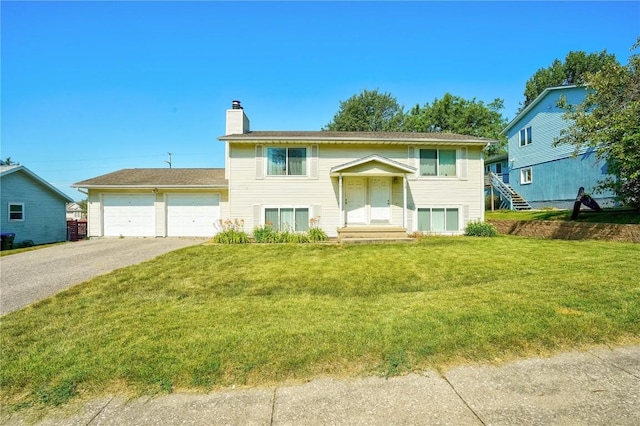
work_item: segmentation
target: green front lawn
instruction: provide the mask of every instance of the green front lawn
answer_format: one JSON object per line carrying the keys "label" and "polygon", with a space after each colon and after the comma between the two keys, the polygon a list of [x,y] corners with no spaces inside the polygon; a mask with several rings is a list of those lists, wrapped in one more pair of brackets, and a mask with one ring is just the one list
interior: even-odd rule
{"label": "green front lawn", "polygon": [[137,266],[128,267],[97,278],[27,308],[0,318],[1,347],[0,400],[5,407],[61,405],[72,398],[119,392],[136,395],[183,390],[206,391],[234,385],[258,386],[287,381],[302,381],[319,375],[352,376],[367,374],[390,375],[432,367],[441,368],[467,361],[491,362],[597,344],[640,343],[640,248],[637,244],[584,241],[539,240],[514,237],[479,238],[465,237],[428,237],[415,244],[363,245],[202,245],[178,250]]}

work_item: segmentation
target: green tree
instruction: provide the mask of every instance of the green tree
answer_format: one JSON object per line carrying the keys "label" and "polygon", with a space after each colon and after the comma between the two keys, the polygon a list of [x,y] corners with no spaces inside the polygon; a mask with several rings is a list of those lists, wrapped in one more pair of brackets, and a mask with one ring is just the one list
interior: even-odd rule
{"label": "green tree", "polygon": [[567,54],[564,63],[557,59],[554,60],[550,67],[538,69],[533,76],[526,82],[524,95],[525,101],[520,110],[525,108],[539,95],[548,87],[555,87],[563,85],[583,84],[585,81],[585,75],[591,73],[595,73],[608,64],[618,63],[614,54],[609,54],[604,50],[599,53],[588,54],[583,51],[572,51]]}
{"label": "green tree", "polygon": [[506,144],[506,137],[500,134],[503,128],[507,125],[507,121],[500,112],[505,107],[502,98],[485,105],[483,101],[469,100],[447,93],[440,99],[435,99],[432,104],[427,103],[422,107],[416,105],[405,118],[403,130],[415,132],[437,132],[462,134],[499,140],[500,144],[496,146],[491,146],[488,153],[492,155],[504,151]]}
{"label": "green tree", "polygon": [[[555,144],[566,143],[575,145],[576,153],[583,147],[593,147],[599,158],[607,160],[608,170],[611,175],[600,182],[599,189],[612,189],[624,203],[640,209],[640,54],[631,55],[628,65],[622,66],[616,61],[607,62],[597,72],[588,72],[584,74],[584,85],[588,90],[584,101],[578,105],[569,105],[565,99],[561,99],[560,104],[566,111],[564,118],[573,122],[569,128],[561,132],[560,138],[556,140]],[[640,36],[632,48],[632,50],[640,48]]]}
{"label": "green tree", "polygon": [[398,103],[396,99],[388,93],[379,93],[378,90],[369,91],[365,89],[362,93],[353,96],[347,100],[340,102],[340,109],[331,122],[326,125],[322,130],[337,131],[401,131],[402,127],[404,114],[403,109]]}

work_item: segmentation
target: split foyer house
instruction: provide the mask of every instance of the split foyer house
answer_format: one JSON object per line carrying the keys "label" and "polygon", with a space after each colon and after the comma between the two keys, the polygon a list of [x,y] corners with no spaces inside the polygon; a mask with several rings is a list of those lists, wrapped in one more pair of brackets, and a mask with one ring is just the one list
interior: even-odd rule
{"label": "split foyer house", "polygon": [[483,149],[496,141],[469,136],[437,133],[294,131],[251,131],[249,120],[239,102],[234,100],[232,108],[226,111],[226,135],[217,138],[226,144],[225,169],[127,169],[74,184],[88,190],[89,236],[145,236],[214,235],[219,219],[243,220],[246,231],[267,224],[279,229],[305,231],[310,226],[320,226],[330,237],[338,237],[341,230],[357,228],[399,229],[406,233],[419,232],[449,234],[461,234],[469,221],[484,219]]}
{"label": "split foyer house", "polygon": [[[564,110],[558,107],[558,102],[563,96],[570,105],[576,105],[584,101],[588,88],[573,85],[547,88],[529,105],[514,118],[502,132],[508,137],[508,182],[509,188],[534,208],[554,207],[568,209],[572,207],[581,186],[603,207],[612,204],[614,195],[612,192],[596,193],[592,192],[598,182],[607,176],[607,161],[598,160],[593,148],[583,148],[574,156],[575,146],[567,144],[554,145],[554,141],[560,137],[561,131],[570,127],[572,123],[563,118]],[[507,190],[504,195],[508,198],[510,195]]]}

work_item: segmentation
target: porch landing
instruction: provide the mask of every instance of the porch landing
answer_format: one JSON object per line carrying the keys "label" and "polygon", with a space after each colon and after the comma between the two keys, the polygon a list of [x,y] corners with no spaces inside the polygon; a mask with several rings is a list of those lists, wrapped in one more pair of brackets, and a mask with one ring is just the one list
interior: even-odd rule
{"label": "porch landing", "polygon": [[374,243],[397,242],[412,242],[417,241],[413,238],[409,237],[405,228],[397,226],[360,225],[362,226],[346,226],[338,230],[338,240],[342,243]]}

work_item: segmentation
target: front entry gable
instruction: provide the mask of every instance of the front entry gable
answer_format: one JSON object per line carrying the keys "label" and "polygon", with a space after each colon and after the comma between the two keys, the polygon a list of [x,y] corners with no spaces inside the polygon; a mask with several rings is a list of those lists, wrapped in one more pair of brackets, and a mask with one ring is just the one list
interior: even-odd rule
{"label": "front entry gable", "polygon": [[330,171],[332,176],[345,175],[357,175],[380,176],[396,176],[408,173],[412,174],[416,172],[415,168],[391,159],[377,155],[371,155],[336,166],[332,167]]}

